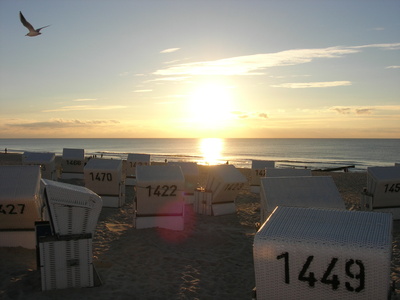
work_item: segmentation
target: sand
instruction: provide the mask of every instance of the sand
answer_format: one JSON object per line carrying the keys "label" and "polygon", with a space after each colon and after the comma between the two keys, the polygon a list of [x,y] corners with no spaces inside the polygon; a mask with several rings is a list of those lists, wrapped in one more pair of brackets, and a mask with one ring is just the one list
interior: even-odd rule
{"label": "sand", "polygon": [[[253,258],[253,242],[256,231],[255,223],[260,221],[259,195],[250,192],[247,185],[237,197],[237,214],[214,217],[194,214],[190,206],[186,206],[185,230],[180,232],[154,228],[137,230],[132,227],[133,197],[133,187],[126,187],[126,204],[121,208],[103,208],[99,220],[93,243],[94,264],[102,282],[101,286],[90,288],[77,288],[42,292],[40,272],[36,267],[36,251],[22,248],[0,248],[0,299],[88,299],[251,299],[252,291],[255,285]],[[332,176],[349,210],[359,209],[361,192],[366,183],[366,173],[334,173],[314,172],[315,176]],[[391,279],[396,283],[396,293],[400,288],[400,224],[395,220],[393,231],[393,254]],[[12,154],[0,154],[0,164],[20,164],[20,156]],[[204,179],[208,168],[202,166],[200,181]],[[244,175],[249,176],[250,169],[239,169]],[[395,294],[391,299],[398,299]]]}

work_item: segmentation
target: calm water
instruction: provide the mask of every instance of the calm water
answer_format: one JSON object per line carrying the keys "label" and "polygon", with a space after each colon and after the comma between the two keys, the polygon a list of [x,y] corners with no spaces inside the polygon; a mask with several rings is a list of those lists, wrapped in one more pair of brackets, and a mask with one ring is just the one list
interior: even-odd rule
{"label": "calm water", "polygon": [[229,162],[239,167],[251,167],[251,160],[274,160],[277,167],[307,167],[312,169],[350,165],[356,165],[355,171],[364,170],[370,166],[393,166],[395,162],[400,162],[400,139],[0,139],[0,152],[7,148],[9,152],[22,152],[26,151],[51,152],[61,155],[63,148],[84,148],[86,155],[93,155],[116,158],[126,159],[128,153],[142,153],[151,154],[152,161],[193,161],[203,164],[212,164]]}

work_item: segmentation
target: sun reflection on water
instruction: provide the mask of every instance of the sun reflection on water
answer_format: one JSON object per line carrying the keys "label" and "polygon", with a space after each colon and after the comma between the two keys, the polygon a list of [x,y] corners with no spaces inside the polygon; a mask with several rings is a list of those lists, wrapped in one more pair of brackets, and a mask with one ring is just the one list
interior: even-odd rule
{"label": "sun reflection on water", "polygon": [[222,157],[221,156],[222,151],[224,146],[224,143],[222,139],[218,138],[205,138],[200,141],[200,150],[201,154],[203,157],[203,162],[204,164],[213,165],[218,164]]}

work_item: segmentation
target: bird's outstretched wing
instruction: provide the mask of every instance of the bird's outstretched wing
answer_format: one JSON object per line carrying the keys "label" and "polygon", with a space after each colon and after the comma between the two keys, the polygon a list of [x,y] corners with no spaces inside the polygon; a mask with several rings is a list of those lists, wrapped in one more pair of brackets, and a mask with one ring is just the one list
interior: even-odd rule
{"label": "bird's outstretched wing", "polygon": [[22,23],[30,32],[34,32],[35,30],[31,24],[26,20],[21,11],[20,12],[20,19]]}
{"label": "bird's outstretched wing", "polygon": [[50,26],[51,25],[46,25],[48,26],[41,27],[37,29],[36,28],[36,32],[38,32],[42,29]]}

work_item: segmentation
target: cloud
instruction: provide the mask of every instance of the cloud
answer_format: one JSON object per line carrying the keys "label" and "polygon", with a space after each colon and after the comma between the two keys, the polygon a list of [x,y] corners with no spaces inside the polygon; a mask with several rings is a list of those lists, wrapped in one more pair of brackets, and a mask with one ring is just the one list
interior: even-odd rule
{"label": "cloud", "polygon": [[242,119],[268,119],[268,115],[265,113],[248,112],[234,111],[231,113],[237,117],[237,118]]}
{"label": "cloud", "polygon": [[179,48],[170,48],[160,51],[160,53],[170,53],[175,52],[181,49]]}
{"label": "cloud", "polygon": [[53,129],[58,128],[70,128],[83,127],[85,128],[95,126],[115,124],[119,124],[120,122],[116,120],[88,120],[84,121],[73,119],[75,120],[55,119],[50,119],[49,121],[33,122],[10,123],[6,124],[7,126],[31,129],[39,129],[43,128],[47,129],[49,128]]}
{"label": "cloud", "polygon": [[396,65],[391,65],[393,66],[389,66],[384,69],[400,69],[400,66]]}
{"label": "cloud", "polygon": [[340,58],[350,54],[359,53],[364,48],[399,49],[400,43],[395,43],[391,44],[375,44],[349,47],[341,46],[313,49],[299,49],[287,50],[274,53],[268,53],[248,55],[208,61],[179,64],[174,65],[155,71],[153,74],[161,76],[206,75],[259,75],[264,74],[264,70],[267,68],[282,66],[288,66],[309,63],[316,59],[329,58]]}
{"label": "cloud", "polygon": [[330,82],[318,82],[298,83],[285,83],[277,85],[271,85],[271,87],[275,87],[292,88],[296,89],[297,88],[319,88],[332,87],[343,86],[347,86],[351,85],[351,81],[332,81]]}
{"label": "cloud", "polygon": [[374,109],[362,108],[363,109],[359,108],[357,109],[355,109],[355,113],[358,115],[367,115],[372,114],[373,110]]}
{"label": "cloud", "polygon": [[344,114],[363,115],[370,115],[374,113],[383,112],[388,112],[400,111],[400,105],[379,105],[375,106],[338,106],[330,107],[328,110],[334,111],[340,114]]}
{"label": "cloud", "polygon": [[349,114],[353,111],[349,108],[343,108],[337,107],[335,108],[330,108],[333,110],[339,113],[340,114]]}
{"label": "cloud", "polygon": [[60,108],[45,110],[41,111],[44,112],[52,112],[71,111],[78,111],[97,110],[104,110],[119,109],[126,108],[126,106],[120,106],[116,105],[112,106],[98,106],[82,105],[76,106],[65,106]]}

